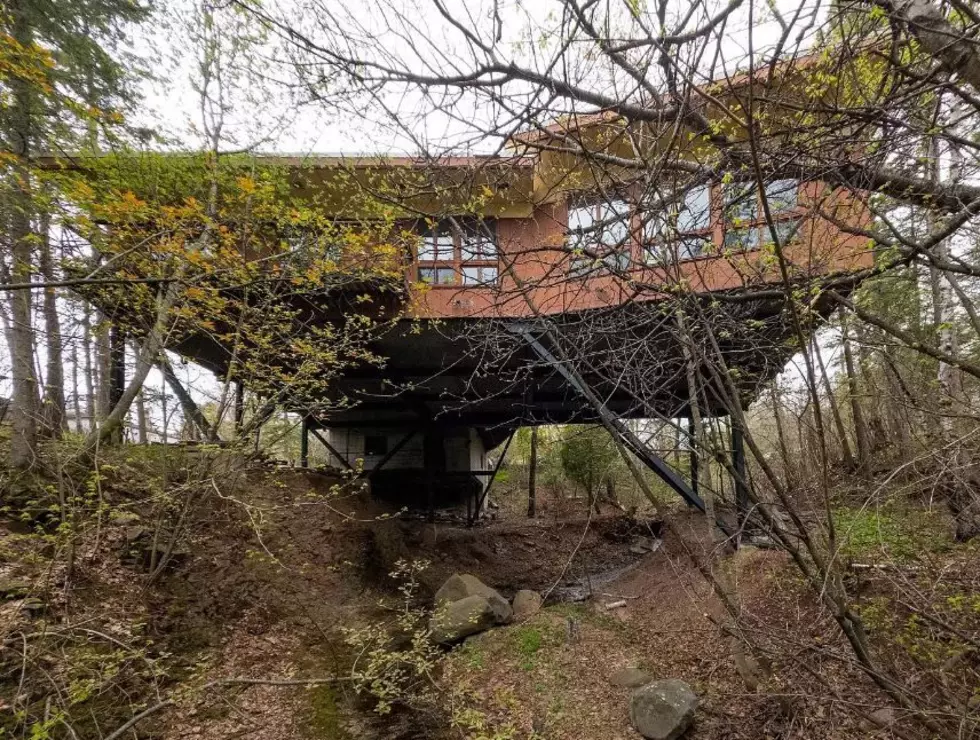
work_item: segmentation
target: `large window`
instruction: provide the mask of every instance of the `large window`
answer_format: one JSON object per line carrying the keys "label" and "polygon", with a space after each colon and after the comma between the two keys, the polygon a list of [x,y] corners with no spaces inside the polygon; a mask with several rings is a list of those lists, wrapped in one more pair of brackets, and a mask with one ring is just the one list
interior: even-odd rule
{"label": "large window", "polygon": [[[724,207],[725,247],[751,249],[773,242],[772,230],[766,222],[757,184],[750,182],[735,182],[724,185]],[[797,180],[784,179],[767,182],[764,192],[777,237],[783,245],[798,235],[800,219],[797,211],[799,184]]]}
{"label": "large window", "polygon": [[696,185],[675,196],[673,201],[664,206],[662,201],[656,206],[648,208],[641,207],[641,217],[645,219],[643,225],[643,248],[645,260],[651,263],[667,263],[680,259],[688,259],[703,255],[705,244],[711,241],[711,192],[708,185]]}
{"label": "large window", "polygon": [[584,275],[597,269],[614,271],[628,269],[630,262],[630,227],[632,212],[631,205],[624,199],[616,198],[606,201],[584,201],[574,202],[569,206],[568,219],[568,246],[577,254],[573,254],[570,271],[574,275]]}
{"label": "large window", "polygon": [[449,220],[423,225],[418,250],[418,277],[420,281],[440,286],[451,285],[495,285],[498,280],[498,254],[496,224],[494,220],[454,218]]}

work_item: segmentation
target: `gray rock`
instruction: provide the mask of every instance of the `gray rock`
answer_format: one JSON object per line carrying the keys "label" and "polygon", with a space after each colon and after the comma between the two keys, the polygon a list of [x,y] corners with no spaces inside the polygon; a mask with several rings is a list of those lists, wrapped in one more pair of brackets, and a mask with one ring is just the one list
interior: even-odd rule
{"label": "gray rock", "polygon": [[481,596],[489,602],[493,609],[495,616],[495,623],[502,624],[510,622],[513,616],[512,609],[508,601],[495,590],[487,586],[474,576],[469,574],[455,574],[449,578],[437,592],[435,596],[435,605],[437,609],[444,604],[455,602],[470,596]]}
{"label": "gray rock", "polygon": [[610,683],[614,686],[625,688],[638,688],[651,682],[652,678],[648,673],[634,666],[629,666],[618,670],[610,676]]}
{"label": "gray rock", "polygon": [[886,707],[874,711],[870,716],[874,725],[877,727],[889,727],[897,722],[898,717],[896,711],[892,708]]}
{"label": "gray rock", "polygon": [[496,616],[493,607],[485,597],[478,595],[472,595],[444,604],[438,608],[430,621],[430,628],[433,641],[440,644],[447,644],[461,640],[468,636],[487,630],[495,624]]}
{"label": "gray rock", "polygon": [[515,620],[522,620],[534,615],[540,611],[542,604],[542,596],[535,591],[522,589],[515,594],[512,604],[513,616]]}
{"label": "gray rock", "polygon": [[676,740],[689,728],[700,700],[685,682],[675,679],[665,679],[656,681],[636,689],[632,695],[630,705],[630,719],[633,726],[647,740]]}
{"label": "gray rock", "polygon": [[640,555],[655,552],[659,549],[662,541],[654,538],[643,536],[636,536],[632,538],[629,549],[631,553]]}
{"label": "gray rock", "polygon": [[31,583],[17,579],[10,579],[8,580],[0,580],[0,599],[10,600],[22,598],[28,595],[32,588]]}

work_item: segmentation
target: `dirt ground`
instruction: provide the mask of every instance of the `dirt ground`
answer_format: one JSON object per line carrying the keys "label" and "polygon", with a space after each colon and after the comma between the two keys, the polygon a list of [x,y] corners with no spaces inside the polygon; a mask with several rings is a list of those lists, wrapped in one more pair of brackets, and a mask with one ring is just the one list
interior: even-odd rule
{"label": "dirt ground", "polygon": [[[639,666],[656,678],[682,678],[704,698],[691,739],[708,740],[735,738],[874,737],[832,707],[809,712],[805,686],[786,687],[781,700],[748,692],[735,670],[730,648],[714,620],[721,612],[680,542],[701,551],[711,546],[703,517],[683,511],[673,518],[662,548],[646,555],[630,551],[634,537],[655,535],[657,525],[613,510],[594,517],[528,519],[510,514],[469,530],[460,524],[396,520],[362,493],[335,495],[333,480],[300,470],[255,470],[247,476],[248,506],[231,494],[212,502],[193,529],[187,559],[149,591],[115,558],[121,529],[107,529],[102,560],[94,555],[78,567],[87,585],[73,608],[105,624],[145,623],[145,633],[168,653],[169,679],[197,686],[228,679],[290,680],[334,677],[340,680],[310,686],[226,685],[182,694],[174,707],[156,713],[126,738],[232,740],[451,738],[637,738],[628,723],[628,690],[612,687],[608,676],[625,665]],[[471,639],[450,654],[436,678],[480,718],[481,731],[440,730],[404,711],[380,717],[344,678],[354,658],[341,630],[391,616],[383,602],[396,592],[389,574],[398,560],[430,560],[422,578],[422,602],[453,572],[471,572],[509,597],[520,587],[551,594],[547,608],[527,622],[498,628]],[[825,634],[828,626],[815,622],[776,554],[746,550],[733,561],[745,609],[769,623],[784,624],[788,633]],[[578,604],[559,600],[569,594],[590,597]],[[815,736],[812,717],[821,717]]]}

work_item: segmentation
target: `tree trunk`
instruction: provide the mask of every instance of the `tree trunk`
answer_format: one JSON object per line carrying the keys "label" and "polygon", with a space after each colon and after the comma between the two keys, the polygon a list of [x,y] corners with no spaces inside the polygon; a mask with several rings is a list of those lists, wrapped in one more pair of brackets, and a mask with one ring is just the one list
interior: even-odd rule
{"label": "tree trunk", "polygon": [[194,441],[198,438],[195,430],[199,430],[203,439],[209,441],[220,441],[216,431],[211,426],[202,412],[178,378],[169,360],[162,352],[156,363],[163,374],[166,381],[177,397],[187,422],[191,427],[191,433]]}
{"label": "tree trunk", "polygon": [[860,398],[860,390],[850,341],[846,314],[842,313],[842,342],[844,365],[848,388],[848,396],[855,432],[855,439],[860,469],[866,470],[870,462],[870,448],[868,428]]}
{"label": "tree trunk", "polygon": [[92,430],[87,437],[81,451],[82,459],[91,459],[99,447],[120,429],[137,394],[141,389],[150,369],[163,351],[163,343],[170,319],[170,313],[181,289],[177,280],[169,283],[158,297],[156,315],[154,324],[141,344],[141,349],[136,359],[133,375],[118,401],[98,429]]}
{"label": "tree trunk", "polygon": [[536,515],[536,483],[537,461],[538,429],[536,426],[531,429],[528,483],[528,499],[527,518],[534,518]]}
{"label": "tree trunk", "polygon": [[[60,438],[65,423],[65,401],[62,339],[56,289],[52,287],[45,287],[43,293],[43,312],[46,335],[46,365],[43,406],[43,420],[45,431],[55,438]],[[46,282],[54,282],[55,274],[50,242],[50,215],[43,214],[41,220],[40,247],[40,272]]]}
{"label": "tree trunk", "polygon": [[96,349],[93,341],[90,306],[86,304],[84,314],[84,329],[83,334],[85,361],[86,412],[86,432],[94,427],[97,413],[97,399],[96,388],[98,387],[97,364],[95,355]]}
{"label": "tree trunk", "polygon": [[[10,279],[12,283],[30,283],[32,278],[32,234],[31,221],[33,210],[32,178],[26,164],[34,144],[34,104],[28,82],[14,75],[10,81],[11,94],[10,108],[6,117],[10,129],[6,132],[15,149],[15,159],[8,184],[11,194],[7,226],[11,257]],[[33,362],[35,338],[33,329],[30,290],[13,290],[9,294],[11,328],[9,332],[12,378],[11,420],[13,427],[8,461],[14,470],[24,470],[32,466],[36,457],[38,396],[38,384]],[[22,13],[14,13],[13,39],[23,48],[29,48],[34,39]]]}
{"label": "tree trunk", "polygon": [[138,394],[136,399],[137,421],[137,440],[140,445],[148,445],[148,430],[146,406],[142,389]]}
{"label": "tree trunk", "polygon": [[[110,400],[110,378],[111,372],[110,368],[109,329],[108,322],[103,312],[99,311],[97,315],[97,321],[95,337],[96,372],[96,386],[97,390],[96,403],[96,416],[99,426],[111,411]],[[98,425],[93,422],[93,428]]]}
{"label": "tree trunk", "polygon": [[838,435],[845,464],[849,470],[856,470],[858,466],[853,455],[834,392],[829,380],[825,365],[816,335],[814,335],[812,342],[813,352],[819,368],[822,382],[827,396],[832,416]]}
{"label": "tree trunk", "polygon": [[74,418],[74,431],[79,434],[82,434],[81,405],[79,386],[78,367],[79,362],[77,341],[73,341],[71,346],[72,386],[72,406]]}

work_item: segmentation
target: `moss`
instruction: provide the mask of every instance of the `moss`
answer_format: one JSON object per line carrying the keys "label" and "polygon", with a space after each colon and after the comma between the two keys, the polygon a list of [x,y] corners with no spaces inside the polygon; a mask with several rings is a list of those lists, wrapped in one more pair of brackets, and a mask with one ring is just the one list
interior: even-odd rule
{"label": "moss", "polygon": [[952,546],[952,540],[947,527],[938,513],[930,511],[904,511],[896,507],[885,507],[873,509],[841,507],[834,511],[835,524],[841,555],[854,559],[872,560],[883,558],[898,561],[911,561],[930,553],[944,552]]}
{"label": "moss", "polygon": [[322,684],[312,688],[309,692],[309,703],[310,711],[308,723],[308,735],[319,740],[345,740],[350,737],[343,724],[341,711],[338,702],[335,686],[331,684]]}

